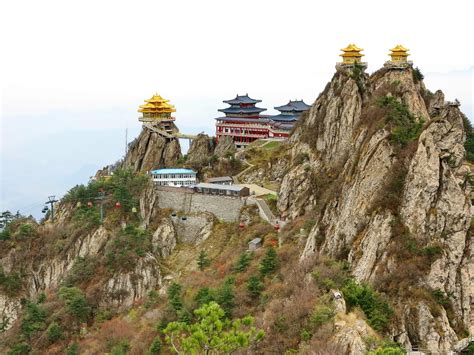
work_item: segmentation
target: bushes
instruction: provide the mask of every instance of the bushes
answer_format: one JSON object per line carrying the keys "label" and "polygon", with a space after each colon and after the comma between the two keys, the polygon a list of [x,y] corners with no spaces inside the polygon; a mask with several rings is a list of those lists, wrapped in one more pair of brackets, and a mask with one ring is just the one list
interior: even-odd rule
{"label": "bushes", "polygon": [[246,284],[247,292],[250,298],[257,298],[260,296],[261,292],[264,288],[263,284],[258,277],[254,275],[249,278]]}
{"label": "bushes", "polygon": [[154,338],[150,346],[148,351],[147,351],[146,355],[152,355],[159,354],[161,350],[161,341],[159,336],[158,336]]}
{"label": "bushes", "polygon": [[383,96],[378,101],[378,106],[389,109],[385,120],[392,125],[390,140],[402,146],[406,146],[408,142],[415,140],[419,137],[423,127],[424,121],[421,117],[418,121],[410,112],[407,106],[401,103],[393,96]]}
{"label": "bushes", "polygon": [[208,257],[206,252],[203,250],[201,250],[200,254],[199,254],[197,262],[199,270],[202,271],[208,266],[210,265],[210,261]]}
{"label": "bushes", "polygon": [[21,290],[23,285],[21,276],[19,273],[15,272],[8,274],[5,273],[1,265],[0,266],[0,290],[10,297],[17,297]]}
{"label": "bushes", "polygon": [[240,254],[240,255],[236,265],[235,264],[234,270],[237,272],[243,272],[247,269],[250,264],[250,262],[252,259],[252,254],[248,252],[244,252]]}
{"label": "bushes", "polygon": [[107,259],[107,266],[113,271],[132,271],[136,266],[137,260],[141,257],[145,256],[146,252],[151,250],[150,232],[131,225],[127,225],[124,230],[120,231],[114,240],[107,245],[106,257]]}
{"label": "bushes", "polygon": [[278,267],[278,261],[276,252],[274,248],[270,247],[271,248],[268,248],[264,258],[262,260],[259,268],[261,276],[265,277],[266,276],[274,272]]}
{"label": "bushes", "polygon": [[89,256],[85,258],[79,256],[75,261],[71,269],[68,273],[64,281],[64,286],[70,287],[89,281],[95,275],[98,264],[96,259]]}
{"label": "bushes", "polygon": [[58,323],[54,322],[52,322],[49,326],[47,330],[47,336],[50,343],[53,343],[61,339],[63,336],[61,329],[61,328]]}
{"label": "bushes", "polygon": [[36,332],[45,329],[46,325],[45,321],[46,319],[46,314],[45,310],[41,307],[40,302],[34,302],[27,300],[25,302],[25,309],[23,317],[21,321],[20,328],[22,336],[23,335],[28,339]]}
{"label": "bushes", "polygon": [[416,84],[424,79],[424,75],[423,75],[418,67],[417,67],[413,69],[412,74],[413,80],[415,84]]}
{"label": "bushes", "polygon": [[387,302],[383,300],[379,293],[373,290],[371,286],[364,284],[359,284],[351,278],[342,289],[346,303],[349,308],[360,307],[364,312],[368,320],[369,325],[373,328],[378,331],[386,330],[393,312]]}
{"label": "bushes", "polygon": [[317,305],[314,310],[310,317],[310,322],[313,326],[318,327],[319,327],[324,324],[330,322],[334,318],[335,314],[334,310],[329,306],[325,305]]}
{"label": "bushes", "polygon": [[466,140],[464,144],[464,146],[466,153],[466,159],[471,162],[474,162],[474,131],[471,123],[468,118],[464,115],[462,115],[464,128],[466,135]]}
{"label": "bushes", "polygon": [[79,288],[75,287],[61,287],[59,291],[59,298],[64,301],[67,307],[69,314],[75,318],[78,322],[82,322],[86,321],[89,317],[91,310],[87,302],[83,292]]}
{"label": "bushes", "polygon": [[173,282],[169,287],[167,292],[168,294],[168,301],[172,309],[177,313],[183,308],[183,302],[181,296],[182,287],[180,284]]}

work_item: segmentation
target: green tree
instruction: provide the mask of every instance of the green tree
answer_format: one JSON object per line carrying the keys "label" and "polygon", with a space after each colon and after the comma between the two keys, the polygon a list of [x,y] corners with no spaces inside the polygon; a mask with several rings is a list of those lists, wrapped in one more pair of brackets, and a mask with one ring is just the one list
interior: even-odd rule
{"label": "green tree", "polygon": [[277,254],[274,248],[270,247],[271,248],[268,248],[264,258],[261,261],[259,270],[261,275],[264,276],[268,275],[274,272],[278,267],[278,263]]}
{"label": "green tree", "polygon": [[198,257],[197,263],[200,270],[203,271],[206,267],[210,265],[210,261],[207,254],[204,250],[201,250],[201,251]]}
{"label": "green tree", "polygon": [[172,322],[167,325],[163,332],[166,336],[166,341],[170,346],[170,350],[178,354],[206,354],[225,353],[229,354],[240,349],[245,349],[264,338],[264,332],[255,328],[253,325],[254,319],[249,316],[231,321],[225,318],[225,312],[216,302],[212,302],[207,305],[202,306],[194,312],[197,318],[196,323],[190,324],[179,322]]}
{"label": "green tree", "polygon": [[181,297],[182,286],[180,284],[173,282],[169,287],[167,292],[169,304],[176,313],[180,311],[183,307],[183,303]]}
{"label": "green tree", "polygon": [[233,288],[233,284],[234,280],[232,278],[228,278],[224,283],[220,289],[218,290],[217,299],[218,304],[222,307],[225,313],[225,316],[230,318],[233,310],[235,306],[235,296]]}
{"label": "green tree", "polygon": [[162,346],[161,340],[159,336],[156,336],[153,340],[146,354],[147,355],[152,355],[159,354],[161,350],[161,346]]}
{"label": "green tree", "polygon": [[78,355],[79,353],[79,348],[77,343],[73,343],[68,347],[66,351],[66,355]]}
{"label": "green tree", "polygon": [[44,309],[37,303],[26,300],[26,307],[20,326],[21,332],[26,338],[30,338],[32,334],[38,331],[45,329],[46,325],[45,321],[46,319],[46,313]]}
{"label": "green tree", "polygon": [[251,253],[247,252],[244,252],[240,254],[240,255],[236,265],[235,264],[234,270],[238,272],[243,272],[247,269],[250,264],[252,257]]}
{"label": "green tree", "polygon": [[474,162],[474,130],[471,123],[468,118],[464,115],[461,116],[463,116],[463,120],[464,128],[466,135],[466,140],[464,144],[465,149],[466,153],[466,159],[470,161],[470,162]]}
{"label": "green tree", "polygon": [[59,298],[64,301],[68,309],[68,312],[80,322],[84,322],[88,319],[91,310],[89,306],[82,290],[76,287],[61,287],[59,291]]}
{"label": "green tree", "polygon": [[264,288],[263,284],[258,277],[254,275],[249,278],[246,284],[247,291],[248,295],[252,298],[256,298],[260,296],[261,293]]}
{"label": "green tree", "polygon": [[194,298],[199,307],[212,301],[216,301],[213,293],[211,289],[207,287],[204,287],[199,289],[199,290]]}
{"label": "green tree", "polygon": [[62,331],[60,325],[56,322],[52,322],[49,326],[47,330],[47,335],[48,339],[52,344],[63,337]]}

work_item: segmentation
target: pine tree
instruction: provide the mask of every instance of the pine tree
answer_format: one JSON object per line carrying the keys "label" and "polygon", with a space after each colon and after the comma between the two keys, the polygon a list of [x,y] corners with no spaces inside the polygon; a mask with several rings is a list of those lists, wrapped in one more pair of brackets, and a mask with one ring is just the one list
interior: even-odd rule
{"label": "pine tree", "polygon": [[181,298],[181,294],[182,286],[179,284],[174,282],[169,286],[168,290],[167,295],[168,293],[168,299],[169,303],[175,312],[179,312],[183,307],[183,304]]}
{"label": "pine tree", "polygon": [[263,259],[260,264],[260,273],[263,277],[272,273],[277,269],[278,265],[277,255],[275,249],[271,246],[267,251],[264,258]]}
{"label": "pine tree", "polygon": [[235,307],[235,297],[233,287],[233,283],[234,281],[231,277],[224,282],[223,286],[219,289],[217,297],[217,301],[224,310],[226,317],[230,318],[234,307]]}
{"label": "pine tree", "polygon": [[263,291],[264,286],[263,284],[258,277],[254,275],[249,278],[246,284],[248,295],[252,298],[256,298],[260,296],[262,289]]}
{"label": "pine tree", "polygon": [[245,252],[241,254],[240,255],[239,259],[237,262],[236,266],[234,267],[235,271],[239,272],[243,272],[246,270],[250,263],[252,256],[249,252]]}
{"label": "pine tree", "polygon": [[210,261],[208,258],[207,253],[203,250],[202,250],[199,255],[197,261],[199,269],[202,271],[208,266],[210,265]]}

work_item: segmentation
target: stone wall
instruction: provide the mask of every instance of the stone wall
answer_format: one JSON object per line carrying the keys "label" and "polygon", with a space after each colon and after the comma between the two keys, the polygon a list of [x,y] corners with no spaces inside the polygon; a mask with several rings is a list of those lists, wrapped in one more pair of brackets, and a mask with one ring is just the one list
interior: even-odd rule
{"label": "stone wall", "polygon": [[156,187],[156,193],[158,196],[158,206],[161,208],[169,208],[178,211],[182,211],[186,213],[205,212],[209,212],[215,215],[218,219],[230,222],[239,220],[241,206],[242,207],[245,203],[245,198],[238,198],[221,196],[207,195],[194,192],[188,189],[174,188],[160,188]]}

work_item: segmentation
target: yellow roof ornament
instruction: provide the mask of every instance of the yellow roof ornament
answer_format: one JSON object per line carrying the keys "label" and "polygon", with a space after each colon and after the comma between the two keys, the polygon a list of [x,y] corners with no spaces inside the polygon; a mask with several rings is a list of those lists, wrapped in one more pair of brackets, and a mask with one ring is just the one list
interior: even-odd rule
{"label": "yellow roof ornament", "polygon": [[164,99],[160,95],[156,94],[149,99],[147,100],[143,100],[147,103],[146,104],[140,105],[138,111],[138,112],[149,113],[169,113],[176,112],[174,105],[168,104],[169,100]]}
{"label": "yellow roof ornament", "polygon": [[358,52],[363,51],[363,49],[358,47],[354,44],[350,44],[345,48],[341,49],[342,51],[347,52],[351,52],[355,51]]}

